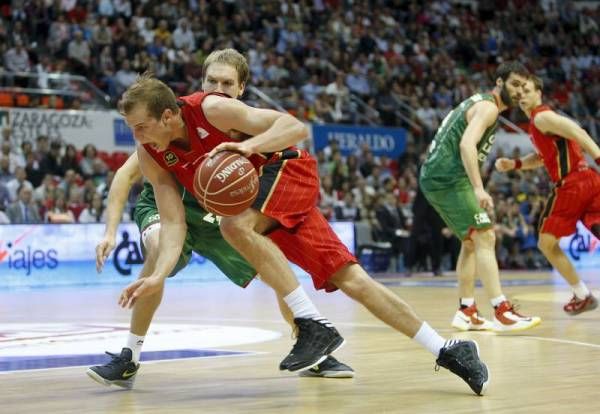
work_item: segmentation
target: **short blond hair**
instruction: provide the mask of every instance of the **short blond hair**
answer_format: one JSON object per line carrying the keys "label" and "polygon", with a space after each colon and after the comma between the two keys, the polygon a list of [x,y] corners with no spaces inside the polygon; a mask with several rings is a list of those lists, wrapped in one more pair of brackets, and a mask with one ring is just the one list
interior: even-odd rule
{"label": "short blond hair", "polygon": [[136,80],[123,94],[118,104],[118,111],[123,115],[127,115],[139,104],[145,104],[148,114],[155,119],[159,120],[166,109],[170,109],[175,113],[179,113],[179,108],[175,94],[167,85],[155,77],[152,72],[147,71],[140,75]]}
{"label": "short blond hair", "polygon": [[226,49],[218,50],[214,51],[208,55],[203,64],[203,77],[205,77],[209,66],[214,63],[222,63],[234,67],[238,75],[238,82],[241,84],[246,84],[249,79],[249,69],[247,59],[239,52],[231,47]]}
{"label": "short blond hair", "polygon": [[544,84],[542,79],[541,78],[533,74],[529,76],[528,79],[531,80],[534,86],[535,90],[543,91]]}

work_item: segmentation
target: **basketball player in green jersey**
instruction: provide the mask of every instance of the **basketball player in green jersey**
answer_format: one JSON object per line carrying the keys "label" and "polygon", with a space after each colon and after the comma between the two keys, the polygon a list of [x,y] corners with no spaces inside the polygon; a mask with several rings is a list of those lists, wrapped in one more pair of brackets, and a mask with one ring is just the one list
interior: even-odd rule
{"label": "basketball player in green jersey", "polygon": [[[244,287],[254,278],[256,272],[242,256],[224,240],[219,229],[219,218],[202,209],[195,198],[181,187],[188,231],[181,256],[171,276],[187,266],[193,250],[210,260],[235,284]],[[132,388],[139,365],[139,359],[144,340],[154,314],[162,298],[162,291],[147,298],[139,298],[133,309],[128,340],[120,355],[112,354],[113,360],[106,365],[90,367],[86,373],[96,381],[106,385],[114,384],[126,388]],[[101,270],[106,259],[115,246],[116,232],[131,186],[142,177],[136,152],[116,173],[109,192],[107,214],[107,222],[104,239],[96,246],[97,270]],[[152,186],[145,182],[144,188],[136,204],[134,218],[140,231],[146,260],[140,275],[142,277],[151,273],[158,252],[160,220]],[[209,63],[205,64],[203,84],[204,90],[218,92],[234,97],[242,96],[245,84],[239,80],[237,71],[234,66],[219,62]],[[303,376],[312,376],[332,378],[350,378],[354,376],[353,369],[329,356],[325,360],[316,366],[299,374]],[[294,327],[293,316],[282,297],[277,298],[284,319]]]}
{"label": "basketball player in green jersey", "polygon": [[[420,186],[425,196],[462,243],[457,265],[457,271],[459,286],[460,306],[452,321],[452,326],[460,330],[480,330],[513,331],[531,328],[541,323],[540,317],[526,317],[517,313],[502,292],[499,277],[499,271],[495,255],[495,236],[492,221],[489,214],[493,208],[493,199],[484,189],[480,173],[480,166],[486,159],[493,145],[498,124],[498,117],[501,112],[517,104],[520,91],[527,80],[528,71],[519,62],[506,62],[499,66],[495,75],[496,85],[490,93],[478,93],[465,100],[450,112],[440,124],[420,173]],[[474,300],[475,275],[479,276],[495,311],[493,323],[480,316]]]}

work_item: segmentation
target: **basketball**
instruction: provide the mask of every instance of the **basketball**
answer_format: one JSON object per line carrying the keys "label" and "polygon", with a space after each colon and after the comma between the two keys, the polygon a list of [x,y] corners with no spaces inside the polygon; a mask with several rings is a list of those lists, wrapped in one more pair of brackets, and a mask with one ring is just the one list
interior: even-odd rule
{"label": "basketball", "polygon": [[250,161],[239,153],[228,151],[221,151],[211,158],[206,158],[195,171],[194,184],[195,196],[203,207],[208,211],[219,216],[235,216],[251,206],[258,194],[259,185],[258,174]]}

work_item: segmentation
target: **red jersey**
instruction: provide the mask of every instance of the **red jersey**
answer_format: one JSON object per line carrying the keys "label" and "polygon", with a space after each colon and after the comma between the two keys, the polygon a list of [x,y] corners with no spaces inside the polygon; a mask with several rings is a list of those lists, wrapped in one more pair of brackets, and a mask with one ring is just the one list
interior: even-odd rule
{"label": "red jersey", "polygon": [[573,139],[567,139],[557,135],[545,134],[536,128],[534,120],[536,115],[541,112],[551,110],[547,105],[540,105],[532,111],[530,119],[529,129],[531,140],[537,152],[543,161],[552,181],[556,183],[564,178],[571,172],[581,170],[587,168],[588,166],[580,146]]}
{"label": "red jersey", "polygon": [[[149,144],[144,145],[145,149],[161,167],[174,173],[178,181],[189,191],[194,194],[193,178],[197,168],[203,160],[203,156],[209,152],[220,143],[236,141],[209,123],[204,114],[201,105],[203,101],[210,93],[199,92],[179,98],[181,114],[186,126],[189,140],[189,151],[171,143],[165,151],[161,152],[156,150]],[[254,153],[249,159],[257,169],[266,163],[268,157]],[[225,95],[217,94],[226,97]]]}

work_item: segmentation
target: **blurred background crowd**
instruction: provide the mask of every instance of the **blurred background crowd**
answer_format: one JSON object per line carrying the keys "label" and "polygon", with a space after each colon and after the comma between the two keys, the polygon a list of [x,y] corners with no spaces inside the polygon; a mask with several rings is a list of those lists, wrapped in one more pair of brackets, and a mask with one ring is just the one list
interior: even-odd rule
{"label": "blurred background crowd", "polygon": [[[181,95],[200,89],[202,62],[212,50],[233,46],[247,56],[251,73],[250,84],[305,122],[363,124],[403,127],[409,131],[406,151],[397,159],[374,156],[367,146],[344,158],[334,142],[317,154],[322,182],[320,209],[329,220],[355,220],[361,256],[372,261],[381,252],[382,263],[370,263],[372,270],[441,272],[453,268],[459,245],[423,200],[417,181],[419,165],[440,122],[455,105],[477,91],[491,89],[495,67],[502,61],[518,59],[546,81],[545,101],[577,119],[595,139],[600,131],[600,13],[592,2],[540,0],[423,1],[393,0],[206,1],[198,0],[15,0],[0,2],[0,51],[3,57],[0,72],[0,106],[70,109],[97,107],[99,97],[82,89],[74,94],[60,92],[78,87],[74,80],[84,77],[102,94],[104,107],[111,107],[139,73],[149,69]],[[5,127],[0,145],[0,223],[29,223],[102,222],[111,177],[128,155],[100,153],[92,143],[80,149],[40,135],[34,142],[16,140],[9,128]],[[495,201],[498,259],[502,268],[536,269],[548,266],[536,248],[536,226],[551,184],[542,170],[502,174],[493,171],[493,155],[484,167],[484,180]],[[506,116],[521,127],[525,118],[515,109]],[[265,103],[249,92],[245,99],[260,106]],[[140,186],[130,194],[129,217]]]}

